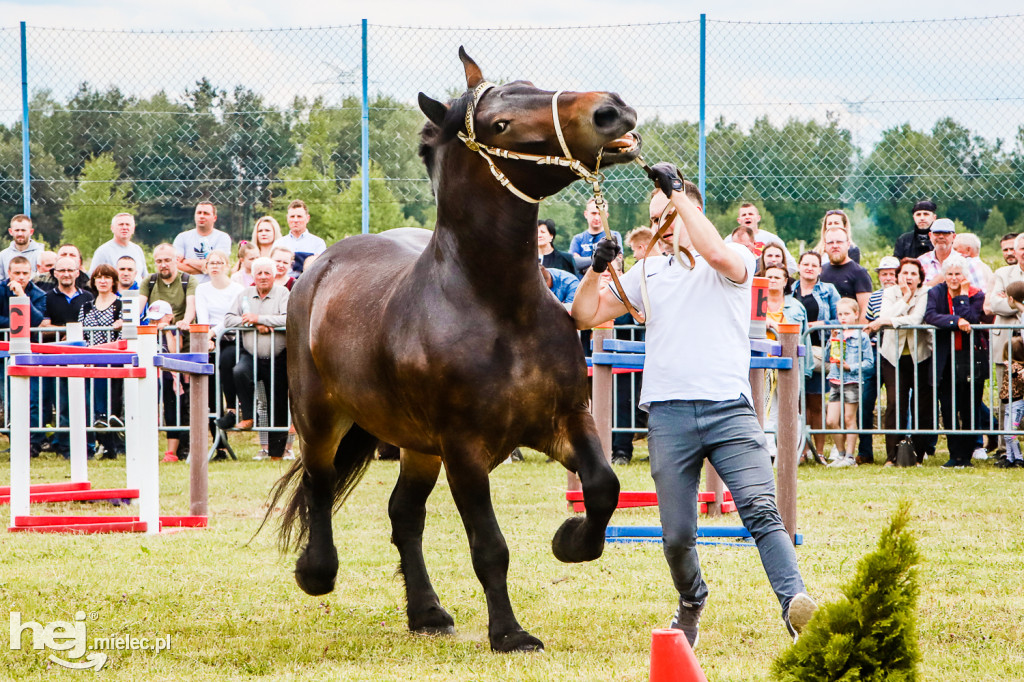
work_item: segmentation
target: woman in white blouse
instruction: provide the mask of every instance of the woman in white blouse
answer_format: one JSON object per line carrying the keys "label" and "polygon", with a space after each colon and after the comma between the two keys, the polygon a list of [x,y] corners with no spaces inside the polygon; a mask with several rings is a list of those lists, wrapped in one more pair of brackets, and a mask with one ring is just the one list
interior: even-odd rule
{"label": "woman in white blouse", "polygon": [[[218,334],[224,330],[224,319],[226,314],[245,287],[241,284],[229,279],[230,258],[224,251],[214,250],[208,256],[206,262],[209,281],[198,285],[195,295],[197,324],[210,325],[210,351],[216,351]],[[224,399],[222,412],[234,411],[236,399],[233,377],[233,368],[237,360],[234,333],[221,335],[219,342],[220,351],[217,370]],[[216,381],[210,381],[210,409],[216,411]],[[223,448],[218,447],[218,459],[223,453]]]}

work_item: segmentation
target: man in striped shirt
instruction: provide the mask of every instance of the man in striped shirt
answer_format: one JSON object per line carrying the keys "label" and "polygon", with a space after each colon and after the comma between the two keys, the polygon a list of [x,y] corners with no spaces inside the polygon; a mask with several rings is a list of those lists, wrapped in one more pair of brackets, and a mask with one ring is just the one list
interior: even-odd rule
{"label": "man in striped shirt", "polygon": [[[883,292],[886,288],[897,285],[897,273],[900,263],[898,259],[892,256],[885,256],[880,260],[876,271],[879,279],[880,287],[870,295],[865,316],[867,322],[871,322],[879,317]],[[861,388],[860,417],[861,428],[868,429],[875,423],[874,414],[877,398],[877,381],[875,377],[869,377]],[[858,463],[873,463],[873,439],[871,434],[862,434],[858,446]],[[875,354],[875,361],[877,367],[877,342],[875,335],[871,335],[872,343],[872,349]]]}

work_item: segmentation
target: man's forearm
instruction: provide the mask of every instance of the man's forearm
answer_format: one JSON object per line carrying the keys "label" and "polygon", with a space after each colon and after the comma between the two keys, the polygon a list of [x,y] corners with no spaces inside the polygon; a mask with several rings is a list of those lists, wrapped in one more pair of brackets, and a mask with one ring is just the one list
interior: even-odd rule
{"label": "man's forearm", "polygon": [[590,268],[584,276],[577,288],[575,297],[570,311],[578,329],[589,329],[604,320],[596,320],[600,302],[600,275]]}

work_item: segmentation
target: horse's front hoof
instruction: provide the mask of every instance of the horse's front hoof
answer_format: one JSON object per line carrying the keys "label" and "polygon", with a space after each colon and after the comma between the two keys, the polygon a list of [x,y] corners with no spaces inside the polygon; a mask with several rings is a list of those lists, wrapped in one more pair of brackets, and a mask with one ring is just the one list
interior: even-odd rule
{"label": "horse's front hoof", "polygon": [[492,651],[500,653],[521,652],[527,652],[544,651],[544,644],[537,638],[522,629],[518,631],[490,638]]}
{"label": "horse's front hoof", "polygon": [[581,517],[575,517],[566,520],[558,530],[552,541],[552,548],[554,556],[560,561],[567,563],[576,563],[593,560],[599,558],[603,552],[604,544],[603,533],[595,538],[589,537],[585,527],[586,519]]}
{"label": "horse's front hoof", "polygon": [[329,552],[315,553],[308,545],[296,562],[295,576],[297,584],[306,593],[312,596],[319,596],[333,591],[339,564],[336,549],[331,545]]}
{"label": "horse's front hoof", "polygon": [[428,635],[455,635],[454,619],[445,609],[439,606],[434,606],[423,612],[416,614],[409,614],[409,630],[414,633]]}

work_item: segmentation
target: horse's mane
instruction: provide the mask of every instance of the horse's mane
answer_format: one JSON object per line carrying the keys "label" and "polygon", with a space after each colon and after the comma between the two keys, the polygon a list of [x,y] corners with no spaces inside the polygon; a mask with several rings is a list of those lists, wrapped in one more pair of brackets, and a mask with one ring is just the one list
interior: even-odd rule
{"label": "horse's mane", "polygon": [[448,102],[448,110],[441,127],[428,120],[421,131],[420,136],[419,154],[427,168],[428,176],[432,179],[437,149],[451,140],[463,129],[466,113],[472,93],[468,91],[459,98]]}

